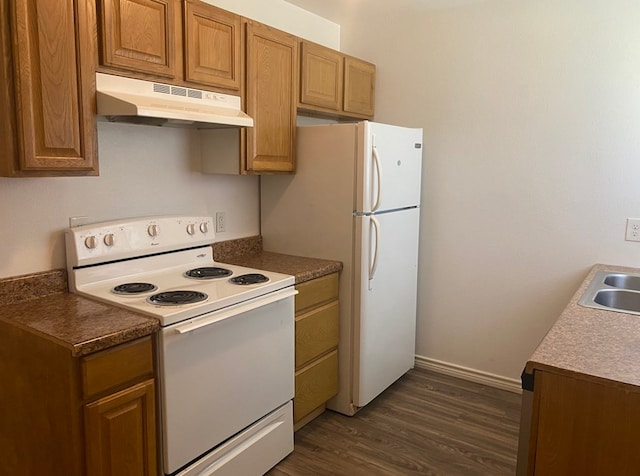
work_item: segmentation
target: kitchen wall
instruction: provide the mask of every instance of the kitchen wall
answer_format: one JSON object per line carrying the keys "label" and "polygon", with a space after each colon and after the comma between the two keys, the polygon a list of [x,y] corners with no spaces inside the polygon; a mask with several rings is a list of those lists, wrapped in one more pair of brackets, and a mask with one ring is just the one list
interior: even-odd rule
{"label": "kitchen wall", "polygon": [[390,11],[353,6],[352,14],[340,19],[342,51],[376,62],[378,69],[376,120],[424,128],[424,160],[417,353],[429,364],[445,363],[447,369],[514,384],[528,356],[553,323],[594,262],[640,266],[640,243],[624,242],[626,217],[640,217],[640,5],[632,0],[488,0],[454,8],[426,9],[423,2],[402,2],[403,8]]}
{"label": "kitchen wall", "polygon": [[[89,222],[159,214],[194,214],[213,215],[217,211],[226,211],[227,231],[217,236],[218,241],[259,234],[259,181],[258,177],[207,175],[201,173],[199,140],[196,132],[182,129],[116,124],[98,122],[100,177],[48,178],[0,178],[0,278],[65,267],[64,230],[71,216],[87,216]],[[331,47],[339,46],[339,26],[281,0],[233,2],[221,0],[209,0],[209,2]]]}
{"label": "kitchen wall", "polygon": [[218,211],[226,211],[229,231],[218,236],[219,240],[258,233],[258,189],[256,177],[229,177],[204,175],[199,172],[199,142],[195,131],[180,129],[98,122],[100,177],[40,178],[0,178],[0,215],[3,221],[0,233],[2,245],[0,264],[0,277],[12,276],[51,269],[65,267],[64,230],[71,216],[88,216],[89,222],[159,214],[196,214],[211,215]]}

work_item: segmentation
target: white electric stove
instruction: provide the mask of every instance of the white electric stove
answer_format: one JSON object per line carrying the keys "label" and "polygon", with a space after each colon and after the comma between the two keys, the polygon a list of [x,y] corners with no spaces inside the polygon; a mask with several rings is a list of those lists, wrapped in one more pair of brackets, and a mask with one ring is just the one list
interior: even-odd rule
{"label": "white electric stove", "polygon": [[162,457],[163,474],[183,476],[210,475],[261,475],[293,450],[292,408],[294,361],[294,278],[288,275],[214,262],[211,245],[215,240],[212,217],[176,216],[158,216],[106,222],[71,228],[66,231],[67,263],[71,292],[158,318],[162,327],[157,339],[157,372],[160,389],[158,399],[163,440]]}

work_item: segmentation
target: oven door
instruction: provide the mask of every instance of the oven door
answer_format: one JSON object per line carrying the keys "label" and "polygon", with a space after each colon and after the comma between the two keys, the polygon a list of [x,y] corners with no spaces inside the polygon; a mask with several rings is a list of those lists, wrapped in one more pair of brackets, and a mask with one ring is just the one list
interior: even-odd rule
{"label": "oven door", "polygon": [[163,445],[163,467],[165,474],[170,474],[191,463],[223,442],[293,398],[294,390],[294,296],[297,292],[291,287],[237,305],[163,328],[159,340],[159,372]]}

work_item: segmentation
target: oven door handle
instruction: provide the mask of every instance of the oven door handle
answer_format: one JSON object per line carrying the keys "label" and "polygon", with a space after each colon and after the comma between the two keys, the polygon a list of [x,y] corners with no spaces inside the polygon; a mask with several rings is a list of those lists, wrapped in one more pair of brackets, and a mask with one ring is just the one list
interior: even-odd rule
{"label": "oven door handle", "polygon": [[254,300],[246,304],[239,305],[230,309],[218,312],[209,317],[200,318],[183,325],[177,326],[175,329],[178,333],[183,334],[199,329],[250,311],[257,309],[261,307],[296,295],[299,292],[293,288],[270,294],[265,297]]}

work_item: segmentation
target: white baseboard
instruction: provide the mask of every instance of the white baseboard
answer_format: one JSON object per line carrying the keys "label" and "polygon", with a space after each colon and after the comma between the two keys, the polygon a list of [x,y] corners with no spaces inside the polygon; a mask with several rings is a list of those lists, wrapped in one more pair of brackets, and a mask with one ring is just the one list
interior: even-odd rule
{"label": "white baseboard", "polygon": [[428,370],[466,380],[515,393],[522,393],[521,384],[520,380],[516,379],[512,379],[497,375],[453,364],[422,356],[416,355],[415,360],[416,367]]}

